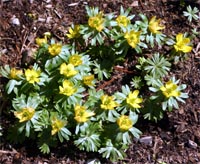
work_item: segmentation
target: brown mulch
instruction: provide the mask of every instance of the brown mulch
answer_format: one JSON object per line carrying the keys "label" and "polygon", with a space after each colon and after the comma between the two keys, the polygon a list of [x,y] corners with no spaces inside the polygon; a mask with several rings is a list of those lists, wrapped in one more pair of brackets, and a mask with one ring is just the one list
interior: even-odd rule
{"label": "brown mulch", "polygon": [[[85,5],[93,6],[97,6],[106,12],[119,12],[120,6],[125,8],[132,7],[132,14],[144,13],[149,17],[155,15],[163,20],[166,26],[165,33],[172,35],[182,32],[190,31],[195,26],[200,32],[200,23],[193,24],[189,24],[182,14],[186,7],[181,7],[178,0],[87,0],[32,0],[0,0],[0,66],[7,64],[20,67],[29,62],[29,57],[35,49],[35,38],[43,35],[43,33],[48,31],[52,33],[54,38],[63,42],[67,42],[65,35],[68,31],[68,27],[73,23],[84,23],[88,20],[85,15]],[[150,122],[141,118],[137,126],[143,133],[139,141],[134,140],[127,151],[127,157],[119,163],[140,164],[146,164],[163,162],[167,163],[194,164],[200,164],[200,36],[195,39],[193,44],[194,48],[188,60],[174,66],[172,73],[183,83],[187,84],[186,92],[188,92],[190,98],[186,100],[186,104],[181,104],[179,110],[174,110],[166,115],[163,120],[157,123]],[[103,163],[111,163],[109,160],[103,159],[97,153],[87,153],[79,150],[71,143],[67,143],[63,145],[59,145],[56,150],[54,149],[50,155],[42,155],[36,147],[34,141],[29,140],[25,143],[21,144],[15,144],[9,143],[6,139],[1,137],[0,148],[0,163],[10,164],[15,163],[31,164],[76,163],[81,164],[86,163],[91,159],[98,159]],[[5,117],[4,111],[9,104],[5,104],[1,96],[3,91],[2,85],[5,81],[0,78],[0,107],[1,121],[5,132],[10,122]],[[120,86],[123,80],[116,80],[107,88],[115,90],[116,86]],[[200,1],[188,0],[186,3],[200,8]]]}

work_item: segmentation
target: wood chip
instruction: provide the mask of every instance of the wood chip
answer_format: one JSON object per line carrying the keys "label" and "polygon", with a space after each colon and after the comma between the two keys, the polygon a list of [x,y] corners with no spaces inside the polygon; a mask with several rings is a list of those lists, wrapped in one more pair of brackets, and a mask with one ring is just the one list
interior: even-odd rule
{"label": "wood chip", "polygon": [[138,1],[133,1],[133,3],[129,6],[134,7],[138,7],[139,5]]}
{"label": "wood chip", "polygon": [[74,7],[72,6],[77,6],[80,2],[74,2],[76,3],[72,3],[67,6]]}

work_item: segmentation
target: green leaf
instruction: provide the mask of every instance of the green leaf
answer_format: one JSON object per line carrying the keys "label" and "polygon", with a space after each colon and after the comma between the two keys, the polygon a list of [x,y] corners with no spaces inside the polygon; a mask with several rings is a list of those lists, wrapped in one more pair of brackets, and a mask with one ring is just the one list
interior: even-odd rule
{"label": "green leaf", "polygon": [[0,74],[4,77],[9,78],[10,70],[10,66],[8,65],[4,65],[6,66],[1,66],[0,69]]}
{"label": "green leaf", "polygon": [[15,86],[18,82],[15,80],[11,80],[7,83],[6,87],[7,93],[10,94],[13,90]]}
{"label": "green leaf", "polygon": [[141,134],[143,133],[138,129],[134,127],[133,127],[130,129],[129,130],[135,138],[139,139]]}
{"label": "green leaf", "polygon": [[43,143],[39,148],[41,152],[45,154],[49,154],[50,153],[50,149],[48,145],[45,143]]}
{"label": "green leaf", "polygon": [[132,142],[131,139],[131,138],[128,132],[126,132],[122,134],[123,145],[124,144],[130,144]]}
{"label": "green leaf", "polygon": [[101,148],[98,152],[105,158],[109,158],[110,160],[114,162],[115,161],[120,160],[118,159],[123,159],[125,155],[122,149],[121,151],[119,148],[114,147],[114,146],[111,141],[112,140],[108,140],[106,143],[106,147]]}
{"label": "green leaf", "polygon": [[31,121],[27,121],[29,122],[26,122],[26,124],[25,128],[26,126],[25,131],[25,136],[28,137],[30,136],[31,126]]}
{"label": "green leaf", "polygon": [[168,102],[167,101],[163,102],[162,103],[162,108],[164,112],[167,108],[168,104]]}
{"label": "green leaf", "polygon": [[74,144],[81,150],[85,150],[89,152],[90,151],[94,152],[98,151],[98,149],[100,145],[100,141],[99,134],[85,135],[82,134],[78,139],[74,141]]}
{"label": "green leaf", "polygon": [[69,135],[70,137],[71,133],[68,129],[64,127],[65,128],[63,128],[57,133],[61,134],[61,135],[65,140],[69,140]]}

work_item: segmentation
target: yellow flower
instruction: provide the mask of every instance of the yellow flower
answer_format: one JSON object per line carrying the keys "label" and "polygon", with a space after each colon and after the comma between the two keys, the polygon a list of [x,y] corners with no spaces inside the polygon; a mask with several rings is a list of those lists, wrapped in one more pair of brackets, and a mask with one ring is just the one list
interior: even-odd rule
{"label": "yellow flower", "polygon": [[80,25],[75,25],[74,28],[70,27],[69,29],[69,33],[65,35],[70,39],[78,38],[80,35]]}
{"label": "yellow flower", "polygon": [[71,64],[66,65],[66,63],[62,63],[60,67],[60,74],[62,74],[66,76],[67,77],[71,77],[77,74],[78,72],[74,69],[74,65],[72,64]]}
{"label": "yellow flower", "polygon": [[54,135],[55,134],[62,129],[65,125],[65,121],[59,119],[55,117],[54,117],[51,122],[52,122],[51,125],[52,126],[51,135]]}
{"label": "yellow flower", "polygon": [[13,79],[17,79],[15,80],[19,79],[19,76],[23,74],[23,71],[22,70],[18,70],[15,68],[11,68],[10,73],[10,78]]}
{"label": "yellow flower", "polygon": [[95,113],[93,112],[87,111],[85,107],[84,106],[76,105],[74,111],[75,109],[75,115],[74,119],[79,123],[82,123],[88,121],[88,118],[95,115]]}
{"label": "yellow flower", "polygon": [[47,43],[47,37],[45,36],[46,37],[42,38],[37,37],[35,41],[37,42],[35,43],[39,46],[43,46],[42,45]]}
{"label": "yellow flower", "polygon": [[163,25],[161,25],[160,21],[161,23],[161,19],[157,19],[156,21],[156,16],[154,16],[150,19],[149,26],[148,27],[150,31],[154,34],[158,34],[161,32],[159,31],[165,29],[165,26]]}
{"label": "yellow flower", "polygon": [[141,108],[141,106],[139,104],[144,100],[142,98],[138,98],[139,91],[137,90],[134,91],[129,93],[129,94],[126,99],[127,105],[128,103],[131,107],[136,108]]}
{"label": "yellow flower", "polygon": [[101,108],[107,110],[112,110],[119,105],[118,103],[114,101],[114,97],[113,96],[103,95],[102,97],[101,95],[101,99],[102,105],[101,103]]}
{"label": "yellow flower", "polygon": [[77,90],[74,86],[74,85],[71,81],[67,80],[64,80],[62,86],[59,86],[59,88],[60,92],[58,93],[63,94],[69,96],[73,95]]}
{"label": "yellow flower", "polygon": [[175,43],[174,47],[176,51],[181,51],[185,53],[191,52],[192,51],[192,47],[187,45],[190,43],[190,39],[188,38],[184,38],[182,33],[180,33],[176,35],[176,45]]}
{"label": "yellow flower", "polygon": [[127,32],[125,33],[124,38],[126,38],[127,41],[129,45],[133,48],[135,48],[140,41],[140,32],[136,32],[133,30],[129,32]]}
{"label": "yellow flower", "polygon": [[117,123],[120,129],[120,130],[124,131],[128,131],[133,125],[133,123],[131,119],[130,120],[129,116],[124,115],[120,116],[117,120]]}
{"label": "yellow flower", "polygon": [[52,56],[56,56],[57,55],[61,52],[62,46],[60,43],[57,43],[53,44],[48,47],[48,51]]}
{"label": "yellow flower", "polygon": [[69,63],[74,65],[75,66],[81,65],[82,64],[82,60],[80,55],[76,54],[75,54],[71,56],[70,55],[69,62]]}
{"label": "yellow flower", "polygon": [[14,112],[15,118],[16,116],[19,120],[19,122],[23,122],[26,121],[31,120],[31,119],[34,115],[35,111],[36,110],[30,107],[26,107],[28,108],[24,108],[20,111],[18,111]]}
{"label": "yellow flower", "polygon": [[174,97],[172,96],[177,97],[181,96],[180,95],[180,91],[178,89],[177,85],[170,80],[171,81],[169,81],[164,85],[166,86],[161,86],[160,89],[165,97],[169,98],[170,97]]}
{"label": "yellow flower", "polygon": [[93,82],[94,78],[94,75],[86,75],[88,76],[84,76],[83,79],[83,83],[88,86],[93,86],[92,80]]}
{"label": "yellow flower", "polygon": [[104,18],[101,17],[103,17],[103,13],[101,11],[100,13],[92,17],[89,17],[88,24],[90,27],[94,28],[98,31],[101,32],[103,30],[104,26]]}
{"label": "yellow flower", "polygon": [[39,77],[41,73],[42,72],[32,69],[28,69],[26,70],[25,71],[25,76],[27,81],[32,84],[36,83],[40,81]]}
{"label": "yellow flower", "polygon": [[49,32],[45,32],[44,35],[45,37],[50,38],[51,37],[51,33]]}
{"label": "yellow flower", "polygon": [[118,26],[120,26],[127,27],[130,23],[130,19],[127,17],[123,15],[119,15],[116,19]]}

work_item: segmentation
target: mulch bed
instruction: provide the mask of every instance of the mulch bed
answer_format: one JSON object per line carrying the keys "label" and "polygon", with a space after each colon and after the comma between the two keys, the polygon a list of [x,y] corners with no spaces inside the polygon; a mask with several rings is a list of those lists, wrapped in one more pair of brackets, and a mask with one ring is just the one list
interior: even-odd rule
{"label": "mulch bed", "polygon": [[[181,7],[178,0],[93,0],[84,1],[66,0],[4,0],[0,2],[0,66],[7,64],[14,66],[20,67],[29,62],[29,57],[35,48],[35,38],[42,36],[44,32],[50,31],[56,39],[63,42],[67,42],[65,35],[68,31],[68,27],[73,23],[85,23],[87,20],[85,13],[85,5],[93,6],[97,6],[106,12],[119,12],[120,6],[125,8],[132,7],[132,14],[144,13],[149,17],[155,15],[164,20],[166,27],[164,33],[174,35],[180,32],[185,32],[190,30],[195,26],[200,32],[200,23],[193,24],[189,24],[183,14],[186,9],[185,7]],[[117,163],[143,164],[148,163],[182,163],[200,164],[200,71],[200,36],[194,40],[193,49],[188,60],[174,66],[172,73],[183,83],[187,84],[186,92],[188,92],[190,98],[186,100],[186,104],[180,104],[180,109],[166,113],[165,118],[157,123],[153,123],[142,119],[136,125],[143,133],[140,140],[134,140],[127,151],[127,157],[122,161]],[[97,153],[87,153],[79,150],[70,142],[53,149],[50,155],[42,155],[36,147],[34,141],[27,140],[27,143],[17,144],[10,144],[5,138],[1,137],[0,148],[0,163],[10,164],[13,163],[34,164],[67,163],[77,163],[81,164],[89,162],[90,159],[98,159],[103,163],[112,163],[104,158],[103,160]],[[7,128],[11,123],[5,111],[10,104],[5,104],[2,96],[4,79],[0,78],[0,104],[1,120],[5,133]],[[123,82],[123,80],[117,80],[104,87],[109,91],[108,88],[112,91],[119,87]],[[192,6],[200,7],[200,1],[186,1],[186,7],[188,3]],[[122,74],[123,78],[129,75],[124,72]]]}

